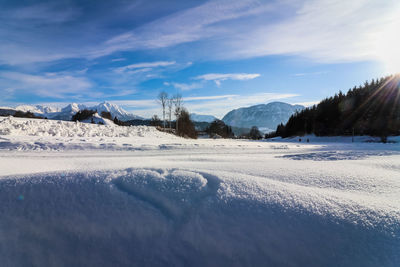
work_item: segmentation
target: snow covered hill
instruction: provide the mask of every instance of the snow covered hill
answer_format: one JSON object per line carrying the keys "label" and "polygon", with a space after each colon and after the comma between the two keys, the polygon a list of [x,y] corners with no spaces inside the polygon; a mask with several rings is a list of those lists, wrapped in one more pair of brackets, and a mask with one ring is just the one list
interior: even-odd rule
{"label": "snow covered hill", "polygon": [[190,116],[191,120],[197,122],[206,122],[210,123],[217,119],[215,116],[209,115],[205,115],[193,113],[191,113]]}
{"label": "snow covered hill", "polygon": [[222,119],[227,125],[245,128],[251,128],[252,126],[256,126],[265,132],[272,131],[276,130],[277,125],[281,123],[286,123],[289,118],[296,110],[300,110],[304,108],[303,106],[299,105],[293,105],[281,102],[273,102],[266,104],[262,104],[249,107],[236,109],[229,112]]}

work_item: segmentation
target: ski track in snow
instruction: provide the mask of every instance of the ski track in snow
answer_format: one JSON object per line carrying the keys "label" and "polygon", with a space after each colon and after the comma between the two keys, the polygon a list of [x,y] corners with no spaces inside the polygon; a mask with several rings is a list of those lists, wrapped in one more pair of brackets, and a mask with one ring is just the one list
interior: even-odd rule
{"label": "ski track in snow", "polygon": [[398,144],[323,142],[304,144],[293,141],[189,140],[175,137],[158,131],[151,127],[119,127],[55,121],[0,118],[0,256],[3,266],[260,266],[400,266],[400,148]]}

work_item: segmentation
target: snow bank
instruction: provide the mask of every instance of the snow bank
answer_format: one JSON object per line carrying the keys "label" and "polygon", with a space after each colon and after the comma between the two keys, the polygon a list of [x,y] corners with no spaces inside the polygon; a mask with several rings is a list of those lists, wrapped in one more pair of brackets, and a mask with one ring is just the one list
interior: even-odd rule
{"label": "snow bank", "polygon": [[396,266],[400,261],[400,213],[399,204],[370,206],[375,197],[364,199],[359,195],[294,185],[250,176],[221,172],[217,175],[178,169],[128,169],[121,171],[81,173],[56,173],[0,179],[1,194],[0,247],[0,257],[5,266],[196,266]]}
{"label": "snow bank", "polygon": [[30,119],[24,119],[10,117],[0,120],[0,149],[14,151],[34,151],[53,150],[57,151],[74,150],[96,150],[100,149],[105,150],[136,150],[159,149],[159,145],[165,145],[165,143],[176,143],[180,138],[173,135],[161,132],[152,127],[146,126],[119,126],[108,120],[101,118],[94,118],[102,121],[106,125],[101,125],[89,123],[60,121],[56,120]]}
{"label": "snow bank", "polygon": [[27,136],[42,136],[65,137],[138,137],[136,136],[142,137],[146,135],[148,137],[157,137],[164,136],[167,134],[157,131],[154,127],[142,126],[135,126],[123,127],[111,124],[107,125],[98,125],[89,123],[60,121],[54,120],[30,119],[19,119],[11,117],[8,117],[0,121],[0,135]]}

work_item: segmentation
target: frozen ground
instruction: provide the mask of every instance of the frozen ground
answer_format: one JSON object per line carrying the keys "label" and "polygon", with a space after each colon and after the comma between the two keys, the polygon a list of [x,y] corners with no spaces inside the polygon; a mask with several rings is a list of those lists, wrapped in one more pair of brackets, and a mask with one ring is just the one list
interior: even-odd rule
{"label": "frozen ground", "polygon": [[345,139],[329,140],[311,140],[309,144],[292,140],[287,141],[191,140],[177,138],[148,127],[121,127],[39,120],[0,118],[0,257],[2,266],[280,266],[400,266],[400,144],[362,143],[349,143]]}

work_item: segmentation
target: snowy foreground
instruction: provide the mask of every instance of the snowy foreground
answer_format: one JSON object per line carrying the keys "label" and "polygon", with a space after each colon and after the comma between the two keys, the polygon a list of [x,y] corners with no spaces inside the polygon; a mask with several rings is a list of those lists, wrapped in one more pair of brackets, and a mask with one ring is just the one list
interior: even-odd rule
{"label": "snowy foreground", "polygon": [[334,142],[330,140],[307,143],[292,141],[188,140],[162,133],[151,127],[133,127],[103,126],[70,122],[0,118],[0,254],[1,266],[400,266],[400,144]]}

